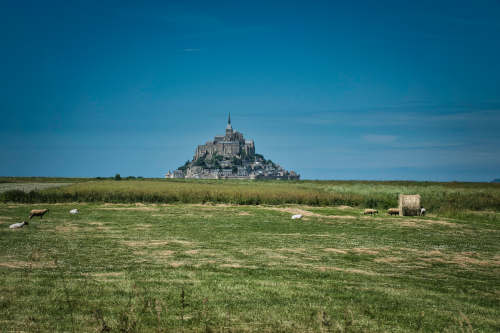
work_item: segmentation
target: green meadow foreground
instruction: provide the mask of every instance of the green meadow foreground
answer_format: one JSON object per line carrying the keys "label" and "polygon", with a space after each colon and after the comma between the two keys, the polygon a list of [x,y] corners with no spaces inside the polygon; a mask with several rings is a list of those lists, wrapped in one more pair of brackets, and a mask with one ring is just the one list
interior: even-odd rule
{"label": "green meadow foreground", "polygon": [[[314,332],[459,331],[500,332],[500,214],[496,211],[465,211],[450,219],[434,213],[424,217],[362,216],[362,209],[345,206],[267,205],[196,204],[176,203],[167,204],[29,203],[0,203],[0,327],[2,331],[82,331],[95,332],[204,331],[227,332],[253,331]],[[28,227],[11,231],[8,226],[25,218],[31,209],[50,208],[44,219],[34,218]],[[290,220],[295,212],[305,215],[301,220]],[[81,214],[69,215],[71,208],[78,208]]]}

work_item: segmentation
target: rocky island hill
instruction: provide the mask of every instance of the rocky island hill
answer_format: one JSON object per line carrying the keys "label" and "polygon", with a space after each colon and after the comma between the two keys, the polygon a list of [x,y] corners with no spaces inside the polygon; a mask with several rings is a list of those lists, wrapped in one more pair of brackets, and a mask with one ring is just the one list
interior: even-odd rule
{"label": "rocky island hill", "polygon": [[245,140],[242,133],[233,130],[231,123],[230,114],[224,135],[215,136],[213,141],[208,141],[203,145],[199,145],[192,160],[187,162],[182,166],[172,172],[169,171],[165,176],[167,178],[198,178],[213,179],[226,178],[249,179],[274,179],[297,180],[301,177],[293,171],[288,171],[284,169],[279,165],[270,160],[266,160],[263,155],[255,153],[255,146],[253,140]]}

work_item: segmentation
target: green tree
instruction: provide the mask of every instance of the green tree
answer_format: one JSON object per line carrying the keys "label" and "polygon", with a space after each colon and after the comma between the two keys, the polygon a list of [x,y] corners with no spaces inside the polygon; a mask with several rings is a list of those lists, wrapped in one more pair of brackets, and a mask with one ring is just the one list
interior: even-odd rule
{"label": "green tree", "polygon": [[114,180],[121,180],[121,177],[119,173],[118,173],[114,176]]}
{"label": "green tree", "polygon": [[180,170],[185,171],[189,165],[191,163],[189,162],[191,161],[187,160],[184,165],[178,168],[178,170]]}
{"label": "green tree", "polygon": [[200,157],[192,164],[195,166],[205,166],[205,157]]}
{"label": "green tree", "polygon": [[242,165],[242,163],[241,159],[240,159],[235,156],[232,159],[232,164],[235,165]]}

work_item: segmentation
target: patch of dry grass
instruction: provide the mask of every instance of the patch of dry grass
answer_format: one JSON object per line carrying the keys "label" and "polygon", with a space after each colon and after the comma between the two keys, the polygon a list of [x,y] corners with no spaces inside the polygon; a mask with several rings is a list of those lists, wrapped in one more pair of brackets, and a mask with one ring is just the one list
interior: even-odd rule
{"label": "patch of dry grass", "polygon": [[43,268],[55,268],[56,266],[55,262],[53,261],[0,261],[0,267],[12,268],[15,269],[34,268],[38,269]]}
{"label": "patch of dry grass", "polygon": [[160,209],[156,207],[151,207],[147,206],[139,207],[141,206],[137,207],[100,207],[96,209],[105,210],[118,210],[137,211],[159,211]]}
{"label": "patch of dry grass", "polygon": [[312,266],[313,268],[323,272],[328,271],[337,271],[347,273],[358,274],[375,276],[373,275],[379,275],[378,273],[369,271],[352,268],[344,268],[333,266]]}
{"label": "patch of dry grass", "polygon": [[289,213],[294,215],[299,214],[304,216],[307,217],[326,218],[331,219],[353,219],[357,218],[355,216],[345,215],[325,215],[317,213],[312,212],[304,209],[293,207],[261,207],[261,209],[265,209],[283,212],[285,213]]}
{"label": "patch of dry grass", "polygon": [[346,250],[333,248],[324,248],[323,251],[327,252],[331,252],[341,254],[347,254],[348,252]]}

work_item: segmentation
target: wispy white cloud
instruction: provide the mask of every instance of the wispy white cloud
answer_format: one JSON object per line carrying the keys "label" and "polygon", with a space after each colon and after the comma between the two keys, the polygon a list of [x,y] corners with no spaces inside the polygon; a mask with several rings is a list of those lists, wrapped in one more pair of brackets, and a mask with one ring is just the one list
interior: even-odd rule
{"label": "wispy white cloud", "polygon": [[443,108],[437,107],[428,107],[411,111],[403,107],[400,108],[396,107],[348,110],[338,110],[311,112],[306,115],[300,114],[296,117],[296,121],[306,124],[315,125],[345,125],[362,127],[385,126],[438,126],[449,125],[459,123],[465,123],[470,125],[481,123],[495,124],[500,122],[500,109],[490,109],[484,110],[470,109],[466,111],[459,109],[453,112],[446,110],[444,113]]}
{"label": "wispy white cloud", "polygon": [[426,142],[405,142],[403,143],[399,142],[390,144],[392,148],[403,149],[441,149],[458,147],[466,145],[462,142],[435,142],[430,141]]}

